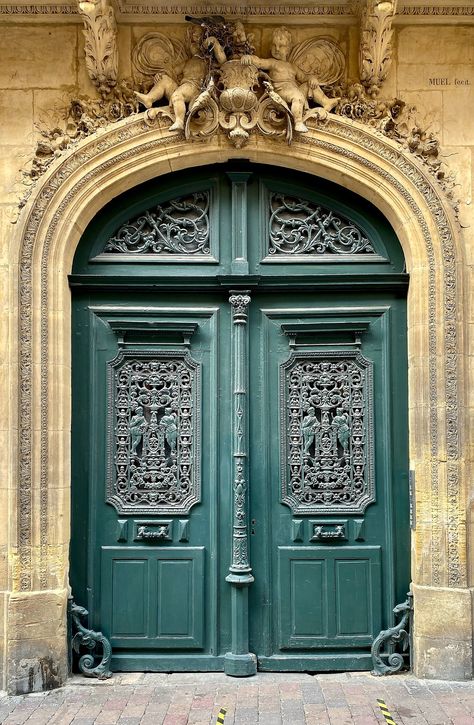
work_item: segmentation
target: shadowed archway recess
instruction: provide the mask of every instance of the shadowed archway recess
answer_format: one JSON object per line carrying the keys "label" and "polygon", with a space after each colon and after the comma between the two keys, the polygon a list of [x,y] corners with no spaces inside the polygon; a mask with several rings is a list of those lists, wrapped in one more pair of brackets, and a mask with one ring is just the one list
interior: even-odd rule
{"label": "shadowed archway recess", "polygon": [[[293,142],[291,146],[254,136],[245,149],[235,150],[222,135],[205,144],[185,142],[180,136],[146,124],[141,116],[118,123],[85,140],[47,171],[22,213],[16,235],[17,267],[12,273],[12,294],[19,295],[19,317],[13,333],[12,370],[19,372],[13,386],[19,398],[18,453],[14,466],[12,498],[16,506],[16,526],[11,526],[11,590],[8,594],[8,689],[15,692],[22,677],[21,654],[28,637],[28,652],[37,651],[39,659],[50,656],[56,664],[58,683],[66,677],[66,605],[68,585],[71,353],[70,293],[67,280],[76,248],[86,226],[100,208],[124,190],[167,172],[244,157],[250,161],[303,171],[335,182],[368,199],[388,218],[402,245],[410,278],[408,318],[410,437],[410,467],[414,474],[416,494],[416,525],[412,538],[412,570],[415,607],[414,659],[416,675],[435,677],[471,677],[472,667],[472,621],[467,559],[467,483],[461,451],[465,416],[461,395],[463,384],[461,279],[462,257],[450,206],[429,174],[397,145],[361,125],[336,117]],[[447,641],[440,621],[431,616],[434,609],[443,611],[443,619],[457,622],[456,639]],[[35,629],[25,631],[21,624],[24,611],[35,612]],[[450,668],[446,666],[445,647],[452,644]]]}

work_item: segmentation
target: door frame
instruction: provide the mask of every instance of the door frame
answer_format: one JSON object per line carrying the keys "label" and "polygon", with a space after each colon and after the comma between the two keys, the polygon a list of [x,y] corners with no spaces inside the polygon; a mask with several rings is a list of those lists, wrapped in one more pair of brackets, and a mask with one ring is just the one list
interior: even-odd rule
{"label": "door frame", "polygon": [[[85,140],[51,167],[37,186],[21,215],[13,242],[14,255],[9,292],[13,310],[9,354],[9,400],[21,400],[17,417],[15,402],[9,408],[9,468],[14,483],[10,501],[17,523],[8,531],[11,550],[16,552],[9,562],[11,584],[8,589],[7,644],[9,667],[6,685],[14,691],[23,674],[17,669],[27,633],[13,623],[26,602],[35,602],[35,611],[41,613],[38,635],[28,640],[29,651],[42,655],[53,648],[60,683],[67,675],[65,620],[68,563],[70,463],[70,297],[66,278],[82,231],[100,207],[123,190],[175,168],[187,168],[243,156],[218,135],[203,146],[186,143],[165,131],[143,127],[141,118],[131,118]],[[465,262],[456,221],[449,203],[433,179],[408,152],[360,124],[333,117],[321,130],[313,129],[289,148],[269,140],[252,138],[244,153],[249,160],[298,169],[340,183],[372,201],[392,223],[402,245],[411,279],[408,304],[410,467],[415,473],[417,528],[412,540],[413,588],[415,605],[414,664],[417,675],[445,676],[443,653],[448,641],[445,633],[431,617],[432,609],[442,608],[447,619],[458,621],[459,671],[461,678],[472,672],[472,599],[468,579],[469,552],[467,534],[468,461],[460,455],[469,417],[461,392],[468,355],[460,343],[464,333],[463,285]],[[32,510],[37,500],[40,512],[33,527]],[[51,618],[51,596],[57,603],[56,615]]]}

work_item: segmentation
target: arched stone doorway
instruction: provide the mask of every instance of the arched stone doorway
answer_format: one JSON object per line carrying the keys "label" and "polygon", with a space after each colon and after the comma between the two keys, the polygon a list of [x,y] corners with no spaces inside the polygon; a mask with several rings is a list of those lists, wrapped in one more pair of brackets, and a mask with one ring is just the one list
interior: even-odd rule
{"label": "arched stone doorway", "polygon": [[[74,152],[49,171],[29,203],[17,228],[18,269],[12,272],[12,293],[20,292],[18,332],[13,331],[13,370],[18,361],[19,377],[11,382],[20,399],[18,448],[20,464],[12,494],[12,511],[17,511],[16,524],[11,531],[11,591],[8,595],[10,689],[19,689],[24,675],[21,659],[27,637],[28,651],[38,651],[38,659],[50,657],[57,668],[59,682],[65,675],[66,658],[65,611],[68,577],[70,434],[70,298],[67,280],[77,243],[88,222],[105,203],[125,189],[169,171],[243,156],[219,137],[204,147],[187,144],[166,132],[148,128],[140,119],[117,124],[113,129],[83,142]],[[339,183],[375,203],[392,225],[402,245],[410,278],[408,327],[410,435],[410,467],[416,474],[416,527],[412,539],[412,575],[415,604],[415,669],[419,675],[469,677],[471,672],[471,596],[467,557],[466,479],[461,449],[466,414],[460,396],[463,374],[460,269],[462,261],[449,208],[426,173],[394,145],[353,123],[334,119],[288,148],[268,140],[252,139],[244,154],[249,160],[302,170]],[[429,617],[433,609],[443,609],[443,616],[458,623],[455,639],[446,641],[440,624]],[[25,631],[20,624],[25,608],[36,613],[37,629]],[[447,667],[445,647],[451,656]]]}

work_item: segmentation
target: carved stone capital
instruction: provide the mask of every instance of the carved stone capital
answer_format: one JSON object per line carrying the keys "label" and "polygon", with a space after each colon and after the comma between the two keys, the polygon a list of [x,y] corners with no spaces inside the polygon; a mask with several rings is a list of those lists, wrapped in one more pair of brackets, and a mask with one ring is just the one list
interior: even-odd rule
{"label": "carved stone capital", "polygon": [[79,12],[84,21],[85,51],[86,65],[89,76],[102,95],[106,94],[116,85],[118,72],[118,55],[116,39],[117,32],[114,11],[109,4],[109,0],[99,0],[83,1],[79,0],[78,5]]}
{"label": "carved stone capital", "polygon": [[397,0],[362,0],[359,4],[359,9],[361,20],[361,30],[359,64],[361,82],[372,97],[377,96],[388,74],[392,58],[392,24],[397,8]]}

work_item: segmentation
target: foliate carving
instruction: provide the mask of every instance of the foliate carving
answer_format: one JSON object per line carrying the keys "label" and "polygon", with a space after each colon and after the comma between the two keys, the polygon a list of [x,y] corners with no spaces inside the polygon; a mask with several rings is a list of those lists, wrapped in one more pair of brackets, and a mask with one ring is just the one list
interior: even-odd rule
{"label": "foliate carving", "polygon": [[143,213],[125,224],[107,241],[102,254],[163,255],[210,255],[209,191],[201,191],[169,201]]}
{"label": "foliate carving", "polygon": [[366,255],[375,254],[373,246],[360,228],[350,221],[328,209],[309,201],[277,193],[271,193],[269,197],[269,239],[268,254],[273,256],[284,255],[350,255],[359,254]]}
{"label": "foliate carving", "polygon": [[59,113],[64,120],[60,125],[53,128],[39,127],[40,138],[37,144],[34,157],[30,168],[22,172],[25,186],[27,190],[20,203],[20,208],[26,203],[34,183],[49,167],[55,160],[62,156],[80,141],[108,125],[137,113],[138,109],[138,102],[133,92],[129,81],[123,79],[110,92],[107,97],[102,99],[79,96],[72,99]]}
{"label": "foliate carving", "polygon": [[341,99],[335,111],[337,115],[361,122],[375,129],[398,143],[410,153],[417,157],[437,180],[451,201],[456,213],[458,203],[454,196],[455,181],[440,153],[440,143],[436,136],[416,120],[416,108],[407,106],[403,101],[397,98],[389,99],[375,99],[369,96],[361,83],[350,83],[340,88]]}
{"label": "foliate carving", "polygon": [[[158,33],[149,34],[139,42],[133,52],[134,64],[141,74],[154,75],[154,83],[148,93],[136,92],[137,98],[148,109],[147,118],[151,121],[162,115],[173,120],[170,130],[184,130],[187,138],[210,137],[221,127],[235,146],[241,148],[248,140],[252,130],[257,129],[267,135],[280,136],[291,142],[292,132],[307,132],[306,120],[312,117],[317,118],[334,109],[338,101],[338,97],[329,97],[321,86],[328,87],[340,80],[345,70],[345,58],[339,46],[330,38],[311,38],[293,47],[291,33],[284,27],[274,30],[271,58],[262,58],[254,54],[253,36],[248,35],[241,21],[230,22],[219,16],[197,18],[185,17],[194,24],[188,34],[189,55],[185,54],[182,44],[170,40]],[[169,107],[151,108],[152,104],[165,98],[169,101]],[[319,108],[310,109],[311,104]]]}
{"label": "foliate carving", "polygon": [[375,97],[379,94],[381,87],[387,76],[390,68],[392,57],[392,22],[396,12],[397,0],[362,0],[363,7],[361,15],[361,33],[359,67],[361,82],[367,90],[370,96]]}
{"label": "foliate carving", "polygon": [[107,502],[112,504],[119,513],[187,513],[193,504],[200,500],[200,437],[199,426],[200,404],[200,366],[186,354],[176,350],[153,354],[128,351],[120,353],[109,365],[108,394],[109,417]]}
{"label": "foliate carving", "polygon": [[290,360],[282,365],[280,373],[281,397],[281,433],[282,501],[291,507],[293,513],[361,513],[375,498],[373,460],[372,364],[359,353],[314,351],[292,354]]}
{"label": "foliate carving", "polygon": [[118,55],[116,39],[117,31],[113,8],[109,4],[109,0],[79,1],[79,11],[84,21],[85,53],[87,71],[90,77],[102,95],[106,95],[117,82],[118,66]]}

